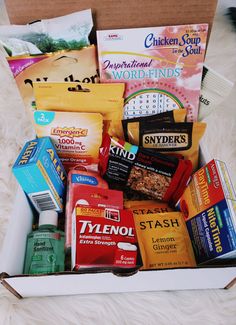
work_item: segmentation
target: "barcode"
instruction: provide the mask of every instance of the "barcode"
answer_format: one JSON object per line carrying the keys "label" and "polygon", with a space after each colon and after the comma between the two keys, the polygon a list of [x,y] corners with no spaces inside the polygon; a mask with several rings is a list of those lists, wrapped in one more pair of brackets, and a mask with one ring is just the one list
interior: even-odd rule
{"label": "barcode", "polygon": [[30,197],[32,202],[37,210],[38,211],[50,210],[54,210],[58,209],[57,204],[56,206],[55,201],[54,199],[49,191],[44,191],[46,192],[42,192],[34,193],[29,195]]}

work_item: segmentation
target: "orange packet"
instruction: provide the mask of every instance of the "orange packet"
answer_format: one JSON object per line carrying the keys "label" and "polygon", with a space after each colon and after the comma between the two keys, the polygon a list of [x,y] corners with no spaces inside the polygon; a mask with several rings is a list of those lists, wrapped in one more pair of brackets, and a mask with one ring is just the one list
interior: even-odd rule
{"label": "orange packet", "polygon": [[196,265],[194,254],[190,239],[182,213],[178,212],[169,212],[167,213],[141,214],[134,218],[137,236],[143,263],[142,270],[155,269],[188,267],[195,267]]}

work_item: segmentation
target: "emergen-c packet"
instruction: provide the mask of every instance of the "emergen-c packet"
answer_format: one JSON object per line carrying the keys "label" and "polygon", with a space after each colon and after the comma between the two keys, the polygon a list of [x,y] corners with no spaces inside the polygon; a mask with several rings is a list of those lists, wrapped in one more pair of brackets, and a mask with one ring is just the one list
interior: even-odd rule
{"label": "emergen-c packet", "polygon": [[187,25],[160,27],[110,30],[97,32],[99,61],[100,74],[101,82],[126,82],[124,119],[138,116],[150,115],[178,108],[187,108],[187,121],[196,121],[198,114],[199,99],[203,62],[205,53],[208,24],[196,24],[194,25]]}

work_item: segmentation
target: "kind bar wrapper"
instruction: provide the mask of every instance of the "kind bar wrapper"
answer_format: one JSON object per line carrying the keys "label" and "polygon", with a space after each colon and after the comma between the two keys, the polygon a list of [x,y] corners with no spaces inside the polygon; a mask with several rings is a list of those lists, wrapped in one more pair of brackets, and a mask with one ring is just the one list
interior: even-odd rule
{"label": "kind bar wrapper", "polygon": [[139,214],[134,219],[143,265],[142,270],[170,268],[195,267],[196,264],[191,243],[185,223],[182,214],[179,212],[170,212],[166,213],[146,214]]}
{"label": "kind bar wrapper", "polygon": [[219,262],[224,263],[236,258],[236,194],[226,166],[222,161],[216,160],[212,160],[196,172],[193,176],[188,186],[179,201],[177,206],[183,213],[186,220],[187,227],[192,241],[197,263],[215,263]]}
{"label": "kind bar wrapper", "polygon": [[184,122],[186,117],[186,109],[175,109],[177,110],[169,111],[153,115],[142,117],[133,118],[124,120],[122,120],[123,131],[124,133],[124,137],[126,141],[129,141],[128,129],[130,124],[132,124],[132,130],[134,134],[133,137],[135,138],[139,138],[139,122],[143,123],[145,124],[150,122],[155,123],[169,123],[180,122]]}
{"label": "kind bar wrapper", "polygon": [[197,121],[203,61],[205,54],[208,24],[196,24],[194,25],[186,25],[148,28],[125,29],[101,31],[97,32],[100,74],[101,82],[126,82],[124,119],[129,118],[154,114],[178,108],[187,108],[187,121]]}
{"label": "kind bar wrapper", "polygon": [[126,209],[130,209],[133,213],[134,217],[139,215],[146,214],[150,214],[159,213],[170,212],[174,210],[172,208],[168,206],[168,204],[164,202],[160,202],[155,200],[143,200],[137,201],[133,200],[128,200],[124,202],[124,206]]}
{"label": "kind bar wrapper", "polygon": [[34,83],[34,92],[36,100],[36,105],[38,109],[47,110],[79,112],[96,113],[100,113],[103,115],[104,123],[104,132],[108,132],[110,135],[123,136],[123,134],[121,122],[123,114],[123,107],[124,101],[123,97],[124,89],[124,84],[86,84],[73,82],[69,83],[49,83],[45,84],[41,83]]}
{"label": "kind bar wrapper", "polygon": [[186,159],[191,160],[193,165],[194,170],[196,170],[198,166],[199,146],[199,142],[202,137],[204,133],[206,128],[206,124],[201,122],[187,123],[183,122],[177,123],[159,123],[151,120],[151,116],[148,124],[146,121],[141,121],[138,123],[132,123],[128,124],[127,133],[128,136],[126,140],[133,144],[138,145],[144,148],[153,149],[157,150],[158,152],[173,153],[177,153],[181,155]]}
{"label": "kind bar wrapper", "polygon": [[72,259],[72,269],[76,270],[81,269],[121,269],[132,270],[137,268],[138,254],[138,247],[133,216],[131,211],[105,208],[82,206],[77,206],[74,212],[73,221],[73,230]]}
{"label": "kind bar wrapper", "polygon": [[48,19],[37,20],[26,25],[5,25],[0,26],[0,43],[5,49],[9,56],[24,55],[32,55],[58,51],[61,50],[72,50],[79,49],[90,44],[88,37],[93,26],[92,14],[91,9],[81,11],[59,17]]}
{"label": "kind bar wrapper", "polygon": [[192,171],[192,163],[188,160],[184,160],[157,153],[153,151],[141,148],[119,139],[110,137],[107,135],[103,138],[103,142],[100,151],[100,163],[99,167],[102,175],[109,184],[118,184],[121,186],[126,186],[138,192],[140,192],[158,200],[172,203],[177,202],[186,186]]}
{"label": "kind bar wrapper", "polygon": [[62,163],[67,171],[77,165],[89,165],[98,163],[99,150],[102,140],[102,134],[103,122],[102,115],[98,113],[78,113],[66,112],[34,111],[34,124],[36,133],[38,137],[50,136],[53,143],[60,158]]}
{"label": "kind bar wrapper", "polygon": [[[108,185],[106,181],[103,180],[97,172],[93,171],[79,170],[74,169],[69,171],[67,179],[67,188],[66,207],[65,230],[66,234],[65,239],[65,247],[70,249],[71,245],[71,241],[72,217],[72,213],[78,200],[81,199],[81,192],[83,192],[84,187],[87,186],[99,188],[108,189]],[[85,203],[88,201],[84,202]]]}
{"label": "kind bar wrapper", "polygon": [[97,62],[96,53],[96,49],[93,45],[79,50],[63,51],[32,56],[28,56],[8,57],[7,60],[17,84],[26,108],[28,112],[32,111],[32,102],[34,101],[33,82],[68,82],[74,82],[97,83],[99,80]]}

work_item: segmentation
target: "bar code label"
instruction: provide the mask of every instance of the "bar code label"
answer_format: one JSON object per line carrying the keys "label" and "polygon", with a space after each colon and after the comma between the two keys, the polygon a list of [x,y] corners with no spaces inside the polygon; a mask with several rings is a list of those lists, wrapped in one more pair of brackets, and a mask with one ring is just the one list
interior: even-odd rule
{"label": "bar code label", "polygon": [[31,201],[38,212],[48,210],[59,210],[59,208],[57,204],[50,191],[44,191],[40,192],[34,193],[29,194]]}

